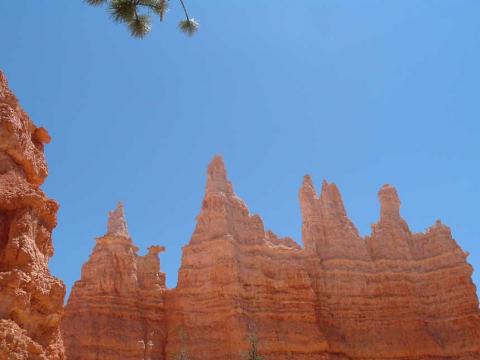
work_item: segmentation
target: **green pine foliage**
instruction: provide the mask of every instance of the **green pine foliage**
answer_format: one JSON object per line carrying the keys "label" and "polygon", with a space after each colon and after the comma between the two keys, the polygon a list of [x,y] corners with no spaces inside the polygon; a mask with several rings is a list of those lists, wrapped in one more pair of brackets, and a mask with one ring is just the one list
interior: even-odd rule
{"label": "green pine foliage", "polygon": [[[150,32],[152,25],[152,16],[158,17],[162,21],[169,6],[169,0],[85,0],[88,5],[95,6],[107,5],[109,13],[114,21],[119,23],[123,23],[127,25],[132,36],[138,38],[144,38]],[[199,25],[197,21],[189,16],[185,4],[183,0],[179,0],[185,15],[185,19],[180,21],[179,25],[179,29],[187,35],[192,36],[198,29]]]}
{"label": "green pine foliage", "polygon": [[259,354],[258,345],[258,339],[256,335],[257,334],[251,333],[249,336],[250,347],[249,350],[247,360],[264,360],[264,357]]}

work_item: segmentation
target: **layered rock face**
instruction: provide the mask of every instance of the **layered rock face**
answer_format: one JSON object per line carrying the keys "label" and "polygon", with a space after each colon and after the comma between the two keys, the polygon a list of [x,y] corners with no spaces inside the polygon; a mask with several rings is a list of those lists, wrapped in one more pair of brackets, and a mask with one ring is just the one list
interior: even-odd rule
{"label": "layered rock face", "polygon": [[51,140],[46,130],[35,126],[8,88],[5,77],[0,74],[0,360],[65,360],[62,335],[68,360],[168,360],[187,355],[189,360],[244,360],[250,334],[258,335],[261,353],[268,359],[283,360],[469,360],[480,359],[480,311],[466,255],[453,239],[449,228],[439,221],[423,233],[412,233],[400,214],[400,201],[394,188],[386,184],[379,192],[381,207],[380,217],[369,236],[362,238],[347,216],[340,193],[335,185],[324,182],[318,197],[311,178],[305,176],[299,195],[302,214],[303,248],[289,238],[280,238],[265,228],[259,216],[250,214],[245,204],[234,192],[221,157],[215,157],[209,167],[205,196],[190,243],[184,249],[177,288],[167,291],[158,256],[165,249],[159,245],[150,247],[146,256],[140,256],[130,236],[121,203],[109,215],[107,234],[99,238],[88,262],[83,266],[81,279],[73,287],[62,321],[62,334],[59,329],[65,286],[48,271],[48,262],[53,253],[51,234],[56,224],[57,203],[47,198],[40,188],[48,173],[43,147]]}
{"label": "layered rock face", "polygon": [[244,359],[248,349],[248,336],[251,331],[260,335],[263,352],[272,358],[281,359],[290,354],[295,354],[295,359],[323,359],[328,346],[322,329],[316,325],[316,296],[311,285],[310,277],[301,261],[303,250],[290,239],[280,239],[271,232],[265,230],[260,216],[250,214],[245,204],[233,191],[232,184],[228,181],[222,158],[216,157],[209,166],[205,197],[190,244],[183,248],[183,257],[177,286],[168,300],[169,338],[167,345],[167,355],[176,353],[183,346],[187,348],[191,359]]}
{"label": "layered rock face", "polygon": [[140,360],[163,359],[164,355],[166,338],[164,298],[165,294],[165,274],[160,272],[159,253],[164,251],[164,247],[156,246],[150,247],[147,255],[141,257],[137,253],[138,249],[133,243],[126,224],[123,205],[119,204],[115,210],[109,214],[108,229],[105,235],[96,239],[96,245],[88,262],[83,266],[81,279],[75,283],[66,306],[62,329],[68,360],[111,359]]}
{"label": "layered rock face", "polygon": [[303,221],[302,233],[304,245],[303,250],[290,239],[280,240],[272,233],[265,231],[260,217],[249,214],[245,205],[234,193],[221,159],[216,157],[209,167],[205,198],[190,245],[184,247],[178,285],[169,298],[167,309],[169,332],[180,327],[184,332],[183,338],[171,333],[166,349],[173,352],[184,344],[190,351],[190,359],[241,359],[247,344],[247,334],[253,330],[258,334],[263,355],[272,359],[480,359],[480,315],[474,286],[471,280],[472,267],[466,262],[466,255],[453,240],[449,228],[439,222],[424,233],[413,234],[400,216],[400,203],[395,189],[387,185],[380,190],[381,213],[379,222],[373,226],[371,236],[363,239],[347,216],[339,191],[335,185],[324,182],[318,197],[310,176],[306,176],[299,194]]}
{"label": "layered rock face", "polygon": [[372,235],[363,240],[346,217],[338,190],[325,182],[320,197],[317,198],[310,179],[306,178],[300,193],[302,207],[306,262],[317,297],[317,317],[319,326],[324,329],[331,351],[344,354],[353,359],[480,359],[480,319],[475,287],[471,280],[472,268],[466,261],[466,255],[453,240],[449,228],[438,222],[424,233],[413,234],[400,216],[400,203],[395,189],[387,184],[379,191],[381,213],[379,222],[372,226]]}
{"label": "layered rock face", "polygon": [[49,173],[44,156],[44,144],[51,142],[46,129],[36,127],[25,112],[21,109],[17,100],[9,89],[5,76],[0,71],[0,295],[0,359],[43,359],[64,359],[64,351],[59,329],[59,325],[62,313],[65,288],[62,282],[51,275],[48,268],[48,262],[53,253],[51,234],[56,224],[57,202],[47,198],[40,187]]}
{"label": "layered rock face", "polygon": [[[471,280],[472,269],[466,260],[467,256],[452,238],[449,228],[438,222],[424,233],[414,234],[400,215],[400,202],[395,189],[387,184],[379,192],[381,211],[379,222],[372,226],[372,235],[363,239],[347,216],[339,191],[335,185],[324,182],[319,197],[310,177],[306,175],[299,194],[303,223],[302,229],[303,249],[290,238],[280,238],[265,229],[260,216],[250,214],[245,204],[234,192],[221,158],[216,156],[209,166],[205,196],[190,243],[184,249],[178,284],[175,289],[165,290],[163,277],[157,287],[158,261],[151,257],[142,262],[130,240],[120,209],[111,218],[109,233],[98,241],[93,254],[83,270],[81,281],[76,283],[67,307],[64,325],[65,342],[71,359],[178,359],[187,354],[189,360],[245,360],[251,333],[258,336],[261,352],[266,359],[285,360],[347,359],[364,360],[467,360],[480,359],[480,315],[475,287]],[[158,351],[149,353],[135,352],[134,343],[148,344],[147,332],[160,336],[151,343]],[[152,319],[145,332],[139,331],[146,322],[138,314],[148,314]],[[148,312],[142,307],[147,301],[150,305]],[[149,295],[137,296],[143,290]]]}

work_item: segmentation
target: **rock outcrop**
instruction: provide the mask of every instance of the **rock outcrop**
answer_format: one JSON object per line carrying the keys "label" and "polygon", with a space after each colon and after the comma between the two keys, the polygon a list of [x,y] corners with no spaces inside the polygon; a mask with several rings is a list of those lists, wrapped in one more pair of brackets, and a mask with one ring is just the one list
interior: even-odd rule
{"label": "rock outcrop", "polygon": [[0,71],[0,295],[0,359],[18,360],[23,359],[39,360],[54,359],[64,359],[64,351],[59,329],[65,291],[65,285],[49,273],[48,262],[53,253],[51,234],[56,224],[57,202],[47,198],[40,187],[49,173],[44,155],[44,145],[51,141],[46,129],[36,127],[29,117],[20,107],[17,99],[9,89],[5,76]]}
{"label": "rock outcrop", "polygon": [[118,203],[117,209],[109,214],[108,229],[105,235],[96,239],[96,245],[88,262],[83,266],[81,280],[77,281],[73,287],[66,307],[62,329],[68,360],[85,360],[120,359],[124,360],[155,359],[163,359],[166,339],[164,296],[165,298],[165,274],[160,272],[160,266],[158,254],[164,251],[164,247],[156,246],[150,247],[147,255],[141,257],[137,253],[138,249],[133,243],[126,224],[123,205]]}
{"label": "rock outcrop", "polygon": [[[186,353],[189,360],[243,360],[248,350],[248,339],[253,333],[258,336],[261,352],[266,359],[285,360],[343,360],[480,360],[480,315],[475,287],[471,279],[472,269],[466,260],[467,256],[454,241],[448,227],[438,222],[424,233],[413,234],[400,215],[400,202],[395,189],[387,184],[379,192],[381,207],[380,219],[368,237],[362,238],[347,216],[340,193],[335,185],[324,182],[319,197],[310,177],[306,175],[299,193],[303,221],[302,232],[304,248],[289,238],[280,238],[265,228],[260,216],[250,214],[245,204],[234,192],[221,158],[216,156],[209,166],[205,196],[190,243],[184,247],[178,282],[176,289],[165,290],[163,277],[158,283],[158,261],[153,253],[164,249],[152,248],[150,256],[138,257],[128,235],[121,208],[112,215],[108,234],[97,240],[97,245],[70,297],[63,328],[70,359],[177,359]],[[159,337],[151,343],[157,351],[149,354],[134,350],[134,343],[148,343],[153,332]],[[152,320],[147,326],[139,314],[149,314]],[[145,290],[148,295],[137,295]]]}
{"label": "rock outcrop", "polygon": [[110,213],[106,235],[97,238],[90,260],[83,266],[81,279],[75,283],[64,312],[63,308],[64,284],[49,273],[48,262],[53,253],[51,234],[56,224],[57,203],[47,198],[40,187],[48,174],[43,147],[51,140],[46,130],[35,126],[8,87],[4,75],[0,74],[0,360],[63,360],[66,354],[70,360],[171,360],[187,355],[190,360],[238,360],[246,358],[251,334],[258,336],[261,352],[267,360],[480,360],[480,311],[467,254],[456,244],[448,227],[439,221],[422,233],[413,233],[400,214],[400,200],[394,187],[386,185],[379,190],[381,208],[379,222],[373,225],[371,235],[363,238],[348,217],[339,190],[335,185],[324,182],[318,197],[311,177],[305,176],[299,194],[302,217],[303,248],[290,238],[281,238],[265,228],[260,216],[251,214],[243,201],[235,194],[221,158],[216,156],[209,166],[205,195],[194,232],[188,245],[184,246],[177,288],[167,291],[158,256],[165,248],[152,245],[145,256],[140,256],[129,234],[122,203]]}
{"label": "rock outcrop", "polygon": [[[339,195],[323,196],[331,185],[324,183],[321,197],[317,199],[310,181],[305,182],[300,192],[303,217],[303,231],[306,249],[306,262],[318,299],[317,321],[319,325],[325,332],[331,352],[344,354],[352,359],[480,359],[480,315],[475,287],[471,280],[472,268],[466,261],[467,254],[463,252],[452,238],[450,230],[439,222],[425,233],[413,234],[400,215],[400,202],[395,189],[387,184],[379,192],[381,211],[379,222],[372,226],[372,235],[364,239],[360,239],[354,227],[346,218]],[[343,241],[350,235],[349,241],[342,244],[342,240],[327,241],[336,238],[341,233]],[[311,255],[309,249],[315,249],[315,256]]]}
{"label": "rock outcrop", "polygon": [[270,231],[266,232],[260,216],[250,214],[244,202],[234,193],[232,185],[227,178],[223,160],[216,156],[208,168],[208,176],[204,200],[190,244],[183,248],[183,257],[177,287],[172,293],[167,304],[169,323],[169,340],[167,344],[167,355],[177,353],[183,346],[187,348],[192,359],[243,359],[248,350],[248,334],[255,331],[260,335],[263,352],[278,360],[290,352],[295,355],[295,359],[321,359],[328,346],[323,331],[316,324],[316,296],[311,285],[311,280],[301,260],[302,249],[290,239],[279,239]]}

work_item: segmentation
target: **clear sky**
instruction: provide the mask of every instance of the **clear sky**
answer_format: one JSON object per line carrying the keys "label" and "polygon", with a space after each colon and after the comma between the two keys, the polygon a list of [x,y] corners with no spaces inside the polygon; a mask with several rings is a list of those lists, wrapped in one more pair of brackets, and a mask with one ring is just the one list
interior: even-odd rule
{"label": "clear sky", "polygon": [[480,0],[308,0],[295,2],[280,0],[233,1],[217,0],[187,0],[191,14],[202,23],[198,36],[187,38],[175,27],[182,15],[176,0],[164,23],[155,22],[150,36],[144,40],[132,39],[122,25],[112,23],[104,10],[90,7],[79,0],[0,0],[0,65],[23,106],[37,124],[47,127],[54,140],[46,149],[51,173],[43,189],[60,203],[59,224],[54,233],[55,256],[51,259],[51,270],[71,287],[94,246],[94,238],[105,233],[107,213],[120,199],[125,203],[130,232],[143,253],[150,244],[164,244],[168,250],[160,257],[170,287],[176,284],[182,246],[188,243],[201,204],[207,164],[215,153],[223,155],[237,194],[245,200],[252,212],[261,214],[267,227],[282,236],[290,235],[300,242],[301,221],[297,195],[304,173],[310,173],[319,188],[323,177],[339,185],[349,215],[364,236],[378,217],[377,191],[384,182],[395,185],[403,202],[402,213],[414,231],[423,231],[438,218],[450,226],[457,241],[470,255],[469,260],[476,269],[475,282],[480,284],[480,161]]}

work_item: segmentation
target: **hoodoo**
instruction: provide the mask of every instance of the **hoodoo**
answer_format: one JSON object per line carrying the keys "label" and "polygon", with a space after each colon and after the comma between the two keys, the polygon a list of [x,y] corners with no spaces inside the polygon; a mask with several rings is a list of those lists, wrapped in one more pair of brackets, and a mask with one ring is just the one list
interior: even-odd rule
{"label": "hoodoo", "polygon": [[111,359],[127,360],[152,359],[163,359],[166,338],[164,298],[165,292],[165,274],[160,272],[158,254],[165,249],[159,246],[151,246],[147,255],[143,256],[137,255],[138,248],[134,245],[129,234],[122,204],[118,204],[117,209],[109,213],[108,230],[104,236],[97,238],[95,247],[89,261],[83,266],[81,280],[74,285],[66,307],[62,329],[68,360]]}
{"label": "hoodoo", "polygon": [[400,214],[400,201],[395,188],[386,184],[379,192],[381,209],[379,222],[372,226],[372,234],[363,239],[348,217],[338,187],[325,181],[318,197],[311,177],[305,176],[299,195],[302,214],[303,249],[290,238],[280,238],[265,228],[260,217],[250,213],[245,203],[236,195],[228,178],[222,158],[216,156],[208,167],[206,190],[194,232],[188,245],[184,246],[178,284],[175,289],[165,290],[163,274],[159,273],[157,253],[164,248],[152,247],[148,256],[139,258],[128,234],[121,205],[111,214],[108,233],[99,239],[90,259],[83,268],[82,279],[74,285],[67,307],[63,328],[69,359],[146,359],[171,360],[182,354],[193,360],[243,360],[248,349],[248,337],[254,333],[258,337],[261,351],[266,359],[285,360],[345,359],[356,360],[467,360],[480,359],[480,315],[475,287],[471,279],[472,269],[466,260],[467,256],[452,238],[449,228],[439,222],[423,233],[413,234]]}
{"label": "hoodoo", "polygon": [[51,234],[56,224],[57,203],[47,197],[40,188],[48,174],[47,166],[44,155],[44,144],[50,143],[50,137],[44,128],[36,127],[27,114],[21,109],[17,99],[9,89],[6,78],[0,70],[0,359],[19,360],[23,359],[42,360],[53,360],[64,359],[64,351],[59,329],[60,320],[63,310],[63,300],[65,293],[65,286],[61,281],[51,275],[48,268],[48,262],[53,253]]}
{"label": "hoodoo", "polygon": [[248,349],[248,337],[250,332],[256,332],[261,340],[262,351],[272,359],[281,359],[291,354],[296,359],[317,359],[329,348],[322,330],[316,324],[316,296],[311,285],[311,279],[301,260],[303,251],[290,239],[280,239],[270,231],[266,231],[260,216],[250,214],[244,202],[234,193],[232,185],[228,180],[222,158],[216,156],[209,166],[206,190],[202,206],[190,244],[184,247],[177,288],[172,293],[168,308],[169,325],[174,329],[182,329],[184,336],[174,331],[167,342],[168,353],[173,353],[184,344],[189,351],[189,359],[243,359]]}

